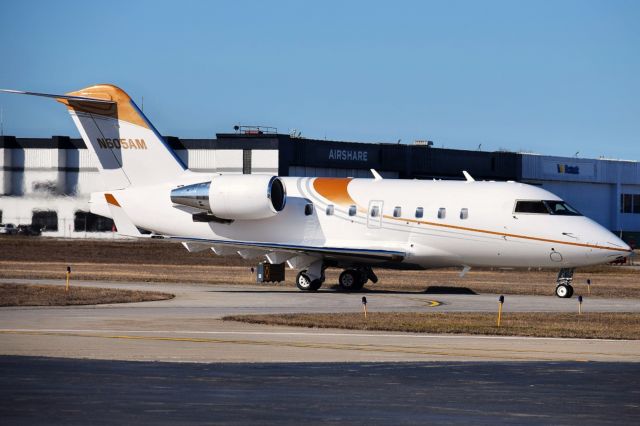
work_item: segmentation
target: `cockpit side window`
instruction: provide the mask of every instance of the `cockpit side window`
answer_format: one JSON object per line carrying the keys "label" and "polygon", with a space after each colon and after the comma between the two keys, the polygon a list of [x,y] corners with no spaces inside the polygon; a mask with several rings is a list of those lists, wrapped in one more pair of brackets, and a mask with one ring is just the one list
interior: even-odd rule
{"label": "cockpit side window", "polygon": [[514,213],[539,214],[561,215],[580,216],[582,215],[575,209],[563,201],[549,200],[520,200],[516,202]]}
{"label": "cockpit side window", "polygon": [[540,214],[550,214],[542,200],[538,201],[521,200],[516,202],[516,204],[514,212],[517,213]]}

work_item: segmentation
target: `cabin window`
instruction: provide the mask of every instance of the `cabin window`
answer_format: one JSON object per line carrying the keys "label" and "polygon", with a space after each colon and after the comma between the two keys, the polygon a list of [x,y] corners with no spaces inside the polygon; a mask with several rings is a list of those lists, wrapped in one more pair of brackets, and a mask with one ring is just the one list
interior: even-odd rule
{"label": "cabin window", "polygon": [[424,214],[424,210],[423,207],[417,207],[415,213],[415,217],[418,218],[422,218]]}
{"label": "cabin window", "polygon": [[326,210],[326,215],[328,215],[329,216],[334,214],[334,205],[330,204],[331,205],[327,205]]}
{"label": "cabin window", "polygon": [[446,217],[446,208],[441,207],[441,208],[438,209],[438,213],[437,215],[438,219],[445,219]]}
{"label": "cabin window", "polygon": [[305,205],[304,212],[306,216],[309,216],[313,214],[313,212],[314,208],[312,203],[308,203]]}
{"label": "cabin window", "polygon": [[462,208],[460,212],[460,219],[462,219],[463,220],[468,218],[468,208]]}
{"label": "cabin window", "polygon": [[349,216],[355,216],[357,211],[357,209],[355,205],[351,205],[348,212]]}
{"label": "cabin window", "polygon": [[379,206],[375,205],[371,207],[370,214],[371,217],[378,217],[380,213],[379,208]]}
{"label": "cabin window", "polygon": [[393,213],[393,217],[397,218],[401,216],[401,208],[400,206],[396,206],[394,209]]}

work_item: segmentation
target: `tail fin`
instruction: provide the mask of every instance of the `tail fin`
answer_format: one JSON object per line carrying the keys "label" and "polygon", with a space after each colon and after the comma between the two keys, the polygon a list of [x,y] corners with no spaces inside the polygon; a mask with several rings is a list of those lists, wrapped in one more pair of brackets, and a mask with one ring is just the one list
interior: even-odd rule
{"label": "tail fin", "polygon": [[141,186],[155,184],[171,180],[183,173],[186,167],[166,143],[129,96],[117,86],[105,84],[91,86],[65,95],[52,95],[28,92],[6,91],[16,93],[52,97],[67,106],[72,118],[88,148],[99,162],[99,168],[105,184],[105,190],[122,189],[131,186]]}

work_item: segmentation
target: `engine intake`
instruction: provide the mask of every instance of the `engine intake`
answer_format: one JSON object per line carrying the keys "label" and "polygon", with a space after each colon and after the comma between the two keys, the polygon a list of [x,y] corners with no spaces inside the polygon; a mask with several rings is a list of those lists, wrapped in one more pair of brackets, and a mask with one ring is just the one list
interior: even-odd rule
{"label": "engine intake", "polygon": [[213,177],[211,181],[182,186],[171,191],[171,201],[176,204],[192,207],[209,213],[218,218],[232,220],[244,220],[263,219],[271,217],[283,210],[286,204],[286,188],[281,179],[275,176],[261,175],[220,175]]}

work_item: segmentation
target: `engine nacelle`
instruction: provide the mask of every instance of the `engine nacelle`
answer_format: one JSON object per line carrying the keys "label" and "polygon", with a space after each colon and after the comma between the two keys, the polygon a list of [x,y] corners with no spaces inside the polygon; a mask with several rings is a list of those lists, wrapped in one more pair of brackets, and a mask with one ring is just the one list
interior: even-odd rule
{"label": "engine nacelle", "polygon": [[263,175],[220,175],[213,177],[211,181],[183,186],[171,191],[171,199],[173,203],[196,208],[209,213],[216,218],[231,220],[243,220],[264,219],[274,216],[284,208],[286,203],[286,188],[281,179],[275,176]]}

